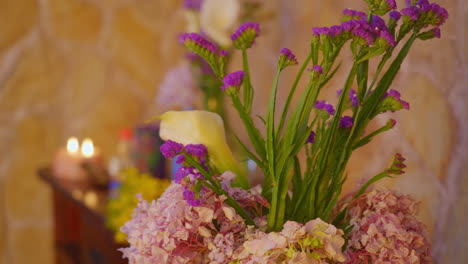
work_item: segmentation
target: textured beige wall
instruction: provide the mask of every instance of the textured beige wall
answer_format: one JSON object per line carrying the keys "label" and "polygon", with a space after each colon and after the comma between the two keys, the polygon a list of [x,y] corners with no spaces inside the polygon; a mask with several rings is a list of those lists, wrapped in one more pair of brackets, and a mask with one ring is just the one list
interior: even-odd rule
{"label": "textured beige wall", "polygon": [[[138,123],[147,117],[149,109],[156,114],[157,108],[152,105],[154,96],[166,70],[181,60],[182,49],[176,42],[177,35],[184,27],[183,17],[176,9],[180,1],[159,0],[0,0],[0,264],[52,263],[52,216],[49,189],[36,177],[35,170],[48,163],[56,150],[71,135],[92,137],[106,154],[113,151],[118,129]],[[350,189],[354,186],[358,177],[369,176],[387,165],[393,153],[399,151],[407,156],[409,167],[405,176],[383,184],[413,194],[422,201],[422,218],[433,232],[435,253],[439,263],[464,263],[468,258],[467,238],[468,172],[468,51],[467,27],[468,6],[464,0],[441,0],[451,14],[448,24],[443,29],[443,39],[416,45],[403,67],[395,85],[411,104],[411,110],[395,114],[398,127],[355,155],[350,166]],[[299,59],[304,58],[312,26],[329,25],[338,22],[342,7],[356,7],[356,1],[346,0],[269,0],[267,6],[276,12],[276,18],[262,25],[265,37],[260,39],[253,55],[256,72],[254,82],[261,96],[268,89],[278,50],[286,46],[297,52]],[[343,82],[345,72],[341,72],[327,89],[327,93],[330,99]],[[266,97],[259,96],[256,100],[255,112],[264,113]],[[294,70],[290,70],[282,80],[284,87],[289,83]],[[279,94],[283,96],[287,93],[285,87]]]}

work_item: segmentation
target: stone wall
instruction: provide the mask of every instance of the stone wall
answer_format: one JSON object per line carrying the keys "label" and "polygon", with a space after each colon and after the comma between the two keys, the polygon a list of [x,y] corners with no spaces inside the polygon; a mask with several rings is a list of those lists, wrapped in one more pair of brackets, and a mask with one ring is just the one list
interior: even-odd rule
{"label": "stone wall", "polygon": [[[142,122],[151,113],[157,114],[158,110],[153,104],[157,88],[168,68],[182,60],[182,48],[176,43],[176,37],[184,28],[183,16],[177,9],[181,1],[140,0],[1,0],[0,5],[0,174],[0,264],[52,263],[52,218],[50,190],[37,179],[36,169],[49,163],[56,150],[71,135],[93,138],[106,155],[113,152],[118,130]],[[422,200],[422,218],[431,230],[438,263],[461,263],[468,258],[466,238],[468,234],[466,210],[468,203],[468,156],[468,42],[466,30],[468,26],[468,6],[464,0],[442,1],[452,16],[443,29],[443,39],[416,44],[394,84],[411,104],[411,110],[395,114],[398,124],[396,128],[357,153],[351,161],[348,189],[354,187],[358,177],[370,176],[389,163],[393,152],[402,152],[408,159],[408,173],[394,181],[387,181],[383,184],[411,194]],[[268,7],[276,13],[276,17],[263,25],[264,38],[260,39],[253,55],[256,72],[254,83],[265,94],[269,86],[278,50],[286,46],[297,52],[299,59],[304,59],[312,26],[338,23],[342,7],[356,7],[356,1],[346,0],[325,1],[295,0],[266,1]],[[345,72],[340,72],[327,89],[330,99],[343,82]],[[255,112],[264,113],[266,98],[259,96],[256,100]],[[292,69],[283,80],[285,84],[291,80]],[[287,93],[284,89],[279,92],[282,97]],[[349,61],[349,56],[345,56],[344,65]]]}

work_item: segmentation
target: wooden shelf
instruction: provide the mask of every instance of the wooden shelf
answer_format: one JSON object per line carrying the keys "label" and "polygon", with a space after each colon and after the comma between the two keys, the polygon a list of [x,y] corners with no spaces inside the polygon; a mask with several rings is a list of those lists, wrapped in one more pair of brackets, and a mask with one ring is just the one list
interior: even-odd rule
{"label": "wooden shelf", "polygon": [[38,172],[40,178],[50,186],[53,192],[54,224],[55,248],[56,264],[113,264],[128,263],[127,260],[122,258],[122,254],[118,249],[126,246],[115,243],[112,232],[105,227],[105,220],[104,213],[108,195],[108,190],[103,188],[97,188],[85,183],[70,182],[54,177],[50,168],[42,168]]}

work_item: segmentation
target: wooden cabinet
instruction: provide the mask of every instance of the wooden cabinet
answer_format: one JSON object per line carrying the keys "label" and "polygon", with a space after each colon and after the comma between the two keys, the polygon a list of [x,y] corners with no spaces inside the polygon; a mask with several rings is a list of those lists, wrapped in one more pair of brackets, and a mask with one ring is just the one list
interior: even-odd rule
{"label": "wooden cabinet", "polygon": [[39,177],[50,186],[53,192],[54,226],[56,264],[113,264],[128,263],[127,259],[123,259],[121,252],[117,249],[126,246],[115,243],[112,232],[105,227],[104,210],[108,195],[108,190],[90,186],[85,183],[73,183],[54,178],[49,168],[45,168],[38,171]]}

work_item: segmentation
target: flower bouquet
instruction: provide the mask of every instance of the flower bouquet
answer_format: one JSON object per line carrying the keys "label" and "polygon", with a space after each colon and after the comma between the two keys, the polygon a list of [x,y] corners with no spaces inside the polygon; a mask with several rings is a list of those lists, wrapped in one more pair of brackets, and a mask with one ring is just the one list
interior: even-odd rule
{"label": "flower bouquet", "polygon": [[[296,56],[287,48],[280,50],[277,71],[273,81],[266,117],[259,117],[265,133],[256,124],[251,112],[254,93],[248,61],[247,49],[251,48],[261,30],[257,23],[244,23],[231,37],[234,46],[242,52],[244,70],[225,74],[228,54],[197,33],[183,34],[181,41],[187,48],[204,59],[223,83],[221,88],[229,96],[246,129],[250,142],[238,141],[249,158],[257,163],[264,176],[263,185],[251,188],[243,168],[233,155],[226,142],[222,119],[215,113],[200,111],[168,112],[162,115],[160,135],[167,142],[160,147],[164,157],[175,159],[182,166],[175,176],[174,182],[157,201],[147,202],[141,198],[131,220],[120,229],[128,235],[129,247],[121,250],[130,263],[430,263],[430,247],[424,226],[416,217],[418,203],[407,196],[390,191],[371,188],[376,181],[403,174],[405,160],[401,154],[396,154],[391,164],[366,182],[355,192],[342,195],[342,187],[346,179],[345,169],[353,151],[366,145],[376,136],[394,127],[397,123],[391,119],[382,127],[369,132],[368,124],[378,115],[384,112],[409,109],[409,103],[402,99],[400,93],[390,87],[401,65],[415,41],[440,37],[440,27],[448,17],[447,11],[435,3],[430,3],[426,0],[408,0],[406,7],[398,11],[394,0],[366,0],[368,13],[346,9],[342,24],[329,27],[313,28],[309,54],[302,62],[283,108],[277,113],[276,98],[280,74],[289,67],[299,64]],[[336,107],[319,98],[320,92],[341,66],[337,62],[340,52],[348,46],[353,54],[353,62],[346,80],[338,92],[339,98]],[[309,80],[298,102],[292,105],[292,99],[302,77]],[[375,74],[369,75],[369,64],[372,59],[378,61]]]}

